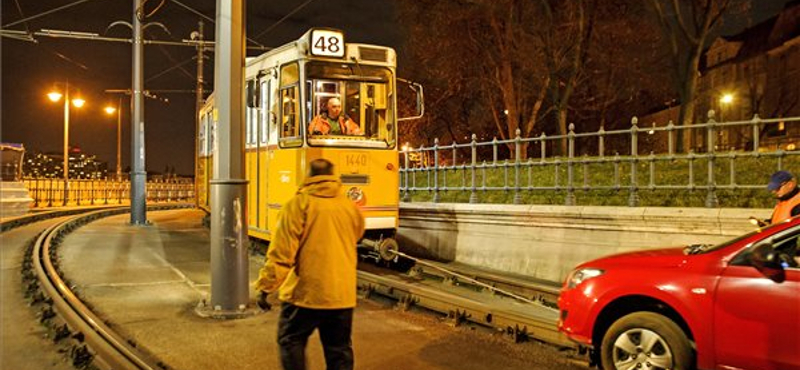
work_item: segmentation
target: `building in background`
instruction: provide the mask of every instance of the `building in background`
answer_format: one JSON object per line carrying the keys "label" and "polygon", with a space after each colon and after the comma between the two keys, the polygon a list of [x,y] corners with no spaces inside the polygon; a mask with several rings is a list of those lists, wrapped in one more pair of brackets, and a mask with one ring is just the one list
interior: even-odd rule
{"label": "building in background", "polygon": [[[63,178],[63,153],[34,153],[26,156],[23,165],[23,176],[29,178]],[[97,160],[96,156],[88,154],[82,152],[80,148],[72,147],[69,151],[69,179],[105,179],[108,174],[108,165],[106,162]]]}
{"label": "building in background", "polygon": [[[788,2],[779,14],[735,35],[718,37],[706,51],[701,62],[701,68],[694,121],[700,123],[707,122],[709,110],[715,111],[715,121],[728,121],[751,120],[755,114],[762,118],[800,117],[800,0]],[[779,122],[772,124],[762,124],[759,129],[759,149],[764,150],[784,149],[794,150],[800,147],[800,125]],[[740,127],[717,128],[716,150],[753,150],[753,127]],[[677,124],[678,106],[673,107],[642,116],[639,120],[639,127],[643,129],[666,126],[670,120]],[[707,141],[705,130],[697,130],[693,136],[694,143],[686,142],[685,148],[704,153]],[[662,134],[651,144],[655,152],[666,152],[667,140]]]}
{"label": "building in background", "polygon": [[[714,109],[717,121],[749,120],[756,114],[763,118],[800,117],[800,0],[787,3],[781,13],[736,35],[717,38],[705,53],[704,65],[698,87],[698,114]],[[781,123],[764,125],[760,129],[760,148],[793,150],[800,145],[800,126]],[[718,149],[752,149],[753,132],[749,126],[719,130]],[[698,117],[702,123],[706,117]]]}

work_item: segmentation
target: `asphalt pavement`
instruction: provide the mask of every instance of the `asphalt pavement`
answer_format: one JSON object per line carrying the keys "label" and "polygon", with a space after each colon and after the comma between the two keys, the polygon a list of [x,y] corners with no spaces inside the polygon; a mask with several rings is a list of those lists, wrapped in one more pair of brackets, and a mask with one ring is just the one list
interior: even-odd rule
{"label": "asphalt pavement", "polygon": [[[118,331],[131,338],[140,348],[156,357],[172,369],[192,370],[243,369],[280,369],[276,341],[278,309],[240,319],[226,320],[203,318],[194,313],[196,305],[210,295],[210,254],[209,231],[201,225],[202,211],[182,209],[170,211],[147,212],[152,226],[129,226],[127,214],[101,219],[77,229],[66,237],[59,251],[63,273],[83,299],[93,306],[96,313]],[[504,335],[485,328],[465,326],[452,327],[435,314],[399,311],[389,302],[360,299],[355,311],[353,339],[357,369],[449,369],[456,370],[501,369],[580,369],[555,348],[537,343],[516,344]],[[311,339],[307,350],[309,370],[324,369],[324,358],[316,333]],[[22,302],[9,302],[4,298],[10,293],[21,295],[20,291],[7,288],[3,281],[3,311],[22,311]],[[250,257],[249,280],[255,279],[263,257]],[[21,329],[5,329],[8,318],[3,317],[4,342],[18,335]],[[3,274],[14,269],[16,261],[3,255]],[[3,343],[3,354],[18,350]],[[33,349],[48,343],[44,341],[25,345]],[[52,363],[65,363],[56,356]],[[256,299],[252,292],[251,303]]]}

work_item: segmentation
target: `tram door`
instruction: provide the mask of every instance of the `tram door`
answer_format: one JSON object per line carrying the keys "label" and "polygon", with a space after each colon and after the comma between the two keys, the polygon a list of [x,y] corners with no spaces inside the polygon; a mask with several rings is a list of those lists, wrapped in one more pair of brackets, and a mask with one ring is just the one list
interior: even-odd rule
{"label": "tram door", "polygon": [[248,99],[245,110],[245,176],[248,182],[247,187],[247,218],[249,229],[256,227],[258,208],[258,201],[257,192],[258,184],[257,180],[258,170],[259,134],[259,106],[251,100],[258,97],[251,92],[255,88],[256,80],[248,80],[246,86],[246,92]]}
{"label": "tram door", "polygon": [[276,116],[273,105],[273,91],[275,84],[273,73],[268,73],[259,80],[260,88],[260,98],[259,130],[258,171],[257,179],[258,183],[256,194],[257,204],[257,214],[256,227],[260,230],[268,230],[268,189],[269,185],[268,176],[270,153],[269,149],[270,145],[274,145],[277,127],[275,118]]}

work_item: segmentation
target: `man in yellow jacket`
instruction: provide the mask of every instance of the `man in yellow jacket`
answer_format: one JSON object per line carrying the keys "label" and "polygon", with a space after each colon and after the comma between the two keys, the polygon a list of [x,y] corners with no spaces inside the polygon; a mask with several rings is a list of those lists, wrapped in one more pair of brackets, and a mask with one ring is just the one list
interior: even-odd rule
{"label": "man in yellow jacket", "polygon": [[357,243],[364,233],[364,219],[356,205],[342,194],[340,180],[333,175],[333,164],[323,158],[310,162],[309,176],[293,198],[284,206],[280,214],[275,234],[268,248],[265,265],[261,269],[254,287],[262,293],[262,298],[276,290],[282,303],[278,331],[278,340],[282,365],[285,370],[305,370],[305,348],[307,340],[314,330],[318,328],[328,370],[349,370],[353,368],[353,355],[351,337],[353,309],[356,305],[356,285]]}

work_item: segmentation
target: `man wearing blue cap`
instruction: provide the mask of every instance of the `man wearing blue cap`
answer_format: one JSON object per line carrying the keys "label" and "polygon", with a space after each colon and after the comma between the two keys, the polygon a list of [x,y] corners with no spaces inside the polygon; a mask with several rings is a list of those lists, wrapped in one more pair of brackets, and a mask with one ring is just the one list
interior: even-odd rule
{"label": "man wearing blue cap", "polygon": [[775,207],[771,219],[771,223],[775,223],[780,222],[795,216],[800,215],[800,190],[797,186],[797,182],[793,175],[787,171],[776,171],[771,177],[767,189],[773,193],[778,202]]}

